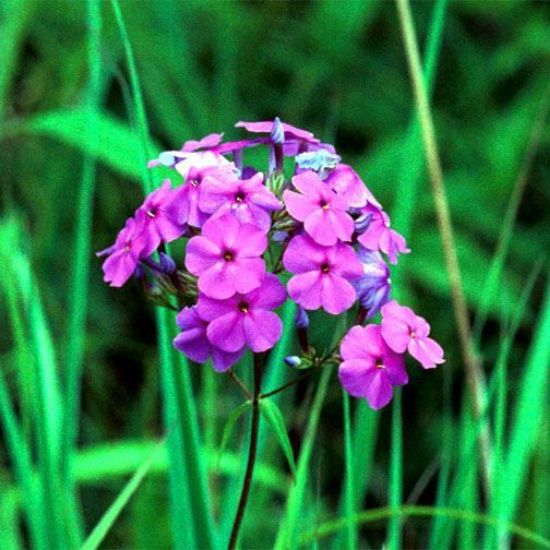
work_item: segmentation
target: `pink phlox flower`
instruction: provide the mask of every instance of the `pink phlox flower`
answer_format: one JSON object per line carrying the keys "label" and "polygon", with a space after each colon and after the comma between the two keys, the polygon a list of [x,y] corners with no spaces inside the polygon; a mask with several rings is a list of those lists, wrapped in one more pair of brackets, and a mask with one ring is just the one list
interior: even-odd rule
{"label": "pink phlox flower", "polygon": [[237,293],[247,293],[259,287],[265,275],[265,264],[261,256],[267,248],[268,241],[264,231],[251,224],[243,224],[234,216],[227,214],[221,217],[208,220],[202,228],[202,235],[191,238],[186,249],[185,265],[191,273],[198,276],[198,289],[208,297],[219,299],[226,299]]}
{"label": "pink phlox flower", "polygon": [[104,262],[102,267],[104,274],[104,281],[108,283],[113,287],[122,287],[134,273],[138,265],[140,259],[151,254],[153,250],[145,250],[146,241],[140,238],[144,227],[133,218],[129,218],[126,222],[124,227],[118,234],[115,244],[108,248],[95,254],[99,257],[108,256]]}
{"label": "pink phlox flower", "polygon": [[345,164],[338,164],[328,175],[325,181],[346,203],[350,207],[360,208],[365,206],[367,203],[375,206],[381,208],[380,204],[356,172],[349,166]]}
{"label": "pink phlox flower", "polygon": [[381,308],[382,318],[381,328],[383,338],[391,349],[398,353],[408,351],[411,356],[418,360],[425,369],[433,368],[445,362],[443,349],[436,341],[428,337],[430,330],[430,326],[424,318],[417,316],[411,308],[399,305],[396,301],[392,300]]}
{"label": "pink phlox flower", "polygon": [[290,297],[307,310],[315,310],[321,307],[329,313],[338,314],[350,308],[357,298],[356,292],[350,281],[360,277],[363,271],[361,264],[358,260],[354,251],[348,244],[339,243],[330,247],[321,246],[307,235],[298,235],[291,240],[283,256],[283,265],[289,272],[296,274],[288,281],[288,290]]}
{"label": "pink phlox flower", "polygon": [[247,180],[231,179],[222,180],[212,177],[205,177],[202,184],[202,191],[199,206],[204,212],[212,213],[214,218],[230,213],[236,216],[241,222],[253,224],[267,232],[271,226],[271,217],[270,212],[281,209],[282,205],[275,195],[263,185],[263,174],[257,173]]}
{"label": "pink phlox flower", "polygon": [[226,352],[212,345],[207,337],[207,330],[208,322],[201,319],[197,312],[196,306],[182,309],[177,316],[176,320],[179,327],[182,331],[173,341],[174,346],[191,360],[198,363],[205,363],[211,356],[213,368],[217,371],[222,372],[228,370],[231,366],[238,362],[244,352],[244,349],[232,353]]}
{"label": "pink phlox flower", "polygon": [[409,253],[410,249],[408,248],[404,237],[397,232],[390,228],[390,219],[386,212],[374,205],[369,204],[360,210],[362,215],[371,217],[366,229],[358,237],[359,243],[369,250],[376,251],[380,251],[386,254],[392,264],[397,264],[397,257],[399,253]]}
{"label": "pink phlox flower", "polygon": [[365,327],[357,326],[352,327],[341,342],[340,355],[344,360],[340,365],[338,373],[341,384],[350,395],[366,399],[370,407],[374,409],[380,409],[389,403],[393,396],[393,387],[407,384],[408,376],[405,367],[403,355],[394,352],[386,343],[382,337],[380,326],[374,325],[369,325]]}
{"label": "pink phlox flower", "polygon": [[137,210],[135,216],[136,221],[143,229],[139,238],[143,240],[143,249],[151,253],[158,247],[161,242],[168,243],[177,239],[185,233],[186,229],[186,223],[178,218],[174,205],[177,200],[179,190],[171,188],[170,180],[165,180],[160,188],[150,193],[146,198],[143,204]]}
{"label": "pink phlox flower", "polygon": [[344,241],[350,241],[354,230],[354,221],[346,211],[348,204],[326,185],[314,171],[306,171],[292,178],[293,185],[300,193],[289,190],[284,190],[283,199],[289,214],[295,219],[304,223],[304,229],[317,243],[328,246],[333,245],[339,240]]}
{"label": "pink phlox flower", "polygon": [[207,337],[211,344],[227,352],[236,352],[246,346],[256,353],[265,351],[273,347],[280,338],[282,331],[282,323],[279,317],[271,311],[281,306],[286,298],[285,288],[275,275],[268,273],[263,280],[262,285],[253,291],[245,294],[237,294],[226,300],[215,300],[203,294],[199,294],[197,310],[202,319],[209,322],[207,330]]}
{"label": "pink phlox flower", "polygon": [[202,182],[207,176],[216,180],[223,184],[223,182],[236,179],[233,165],[224,165],[220,166],[191,166],[187,172],[187,177],[185,183],[177,189],[177,199],[174,201],[173,206],[177,218],[180,222],[184,222],[193,227],[201,228],[210,215],[210,214],[201,210]]}

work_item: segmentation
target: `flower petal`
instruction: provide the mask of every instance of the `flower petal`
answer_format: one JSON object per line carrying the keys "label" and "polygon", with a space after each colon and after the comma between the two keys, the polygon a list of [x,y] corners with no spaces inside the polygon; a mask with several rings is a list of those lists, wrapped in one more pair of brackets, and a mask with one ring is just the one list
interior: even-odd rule
{"label": "flower petal", "polygon": [[355,301],[357,296],[355,290],[351,284],[343,278],[335,274],[327,274],[322,276],[322,281],[321,300],[323,308],[329,313],[336,315],[350,308]]}
{"label": "flower petal", "polygon": [[270,311],[260,310],[253,310],[244,316],[244,329],[247,345],[256,353],[265,351],[272,348],[280,338],[282,331],[282,323],[279,317],[274,313]]}
{"label": "flower petal", "polygon": [[236,352],[244,347],[246,342],[243,327],[243,321],[242,316],[237,312],[232,312],[215,319],[208,325],[207,332],[208,339],[212,345],[219,348],[223,351],[230,352]]}
{"label": "flower petal", "polygon": [[307,310],[315,310],[321,307],[322,274],[317,271],[311,271],[306,273],[302,273],[294,276],[290,279],[287,285],[287,289],[290,297]]}

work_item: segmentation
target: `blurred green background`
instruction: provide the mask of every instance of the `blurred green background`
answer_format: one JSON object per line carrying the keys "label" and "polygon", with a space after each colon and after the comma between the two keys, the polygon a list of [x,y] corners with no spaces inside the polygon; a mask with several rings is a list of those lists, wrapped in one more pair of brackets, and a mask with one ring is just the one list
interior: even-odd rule
{"label": "blurred green background", "polygon": [[[447,364],[431,373],[411,368],[411,383],[402,391],[402,416],[391,407],[373,414],[362,404],[350,401],[352,425],[347,455],[341,390],[334,375],[325,395],[319,424],[311,426],[311,404],[318,380],[302,383],[279,402],[297,461],[312,429],[315,436],[310,456],[298,478],[306,485],[284,517],[286,494],[296,489],[274,435],[264,431],[260,463],[241,541],[243,547],[272,547],[280,525],[294,514],[297,537],[343,514],[385,507],[390,493],[404,502],[432,507],[437,516],[361,522],[317,541],[319,547],[381,547],[390,529],[390,544],[407,547],[543,547],[547,542],[515,535],[510,540],[494,525],[497,517],[550,538],[550,436],[548,343],[550,339],[547,281],[550,237],[550,137],[547,122],[550,63],[550,11],[548,2],[480,1],[412,2],[412,10],[432,96],[432,107],[476,347],[488,381],[487,406],[482,422],[472,418],[438,230],[396,6],[387,1],[227,2],[124,0],[119,4],[133,51],[150,132],[150,155],[217,131],[236,138],[235,121],[281,118],[333,143],[346,162],[354,166],[392,216],[393,226],[405,235],[412,250],[393,271],[392,281],[401,299],[430,321],[433,334],[446,350]],[[233,517],[245,456],[244,423],[234,430],[219,460],[218,453],[227,416],[243,399],[226,378],[194,365],[180,380],[181,365],[170,371],[160,367],[153,306],[143,301],[132,284],[118,291],[102,284],[101,263],[92,253],[110,245],[124,221],[142,201],[143,141],[125,45],[110,2],[7,0],[0,5],[0,421],[0,547],[74,548],[89,533],[166,430],[184,434],[179,449],[191,454],[170,469],[164,448],[103,542],[107,548],[201,547],[201,512],[192,485],[208,462],[208,485],[219,539],[225,542]],[[492,494],[483,491],[476,442],[482,423],[488,423],[494,445]],[[331,335],[333,323],[317,315],[314,330],[318,343]],[[445,515],[444,508],[487,514],[491,521]],[[279,361],[273,380],[293,377]],[[194,397],[188,403],[183,387],[190,373]],[[169,372],[176,373],[170,394]],[[247,365],[238,368],[246,379]]]}

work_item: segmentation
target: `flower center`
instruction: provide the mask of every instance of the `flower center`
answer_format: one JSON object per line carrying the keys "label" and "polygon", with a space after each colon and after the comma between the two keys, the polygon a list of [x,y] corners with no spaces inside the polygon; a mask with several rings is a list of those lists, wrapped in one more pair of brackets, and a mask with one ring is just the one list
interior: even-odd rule
{"label": "flower center", "polygon": [[245,314],[249,312],[249,304],[243,301],[241,301],[238,305],[238,309]]}
{"label": "flower center", "polygon": [[412,329],[410,332],[410,338],[415,339],[416,337],[416,335],[414,331]]}
{"label": "flower center", "polygon": [[156,217],[157,213],[156,207],[151,209],[146,211],[146,213],[149,217],[153,219]]}
{"label": "flower center", "polygon": [[195,187],[195,188],[199,186],[199,181],[196,179],[190,179],[188,183],[193,187]]}
{"label": "flower center", "polygon": [[326,200],[322,199],[321,200],[319,204],[320,207],[325,210],[328,210],[330,206]]}
{"label": "flower center", "polygon": [[329,264],[327,263],[322,263],[320,267],[322,273],[329,273],[331,268]]}
{"label": "flower center", "polygon": [[243,202],[245,198],[245,194],[243,191],[239,191],[235,196],[235,201],[239,203]]}
{"label": "flower center", "polygon": [[223,253],[223,258],[226,262],[230,262],[233,261],[235,257],[233,251],[229,250],[228,250]]}
{"label": "flower center", "polygon": [[382,370],[386,368],[386,367],[381,359],[377,359],[377,360],[375,363],[375,368]]}

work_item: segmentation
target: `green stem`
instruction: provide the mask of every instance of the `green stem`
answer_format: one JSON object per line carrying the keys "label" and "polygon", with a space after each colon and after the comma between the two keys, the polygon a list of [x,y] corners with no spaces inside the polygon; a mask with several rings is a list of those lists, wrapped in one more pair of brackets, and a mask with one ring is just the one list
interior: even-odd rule
{"label": "green stem", "polygon": [[[422,74],[418,45],[408,0],[396,0],[415,98],[421,126],[425,152],[442,243],[447,271],[450,284],[452,301],[463,360],[466,368],[466,378],[472,397],[474,415],[479,419],[485,407],[485,377],[474,351],[471,335],[471,330],[456,249],[449,208],[444,185],[438,149],[435,137],[435,133],[425,85]],[[485,427],[480,431],[479,442],[484,485],[488,496],[490,493],[490,450],[491,446],[489,429]]]}
{"label": "green stem", "polygon": [[263,354],[254,354],[254,390],[252,402],[252,414],[249,451],[248,460],[242,490],[228,546],[229,550],[233,550],[236,546],[240,529],[244,515],[249,496],[257,453],[260,411],[259,410],[259,402],[261,387],[262,366],[263,358]]}

